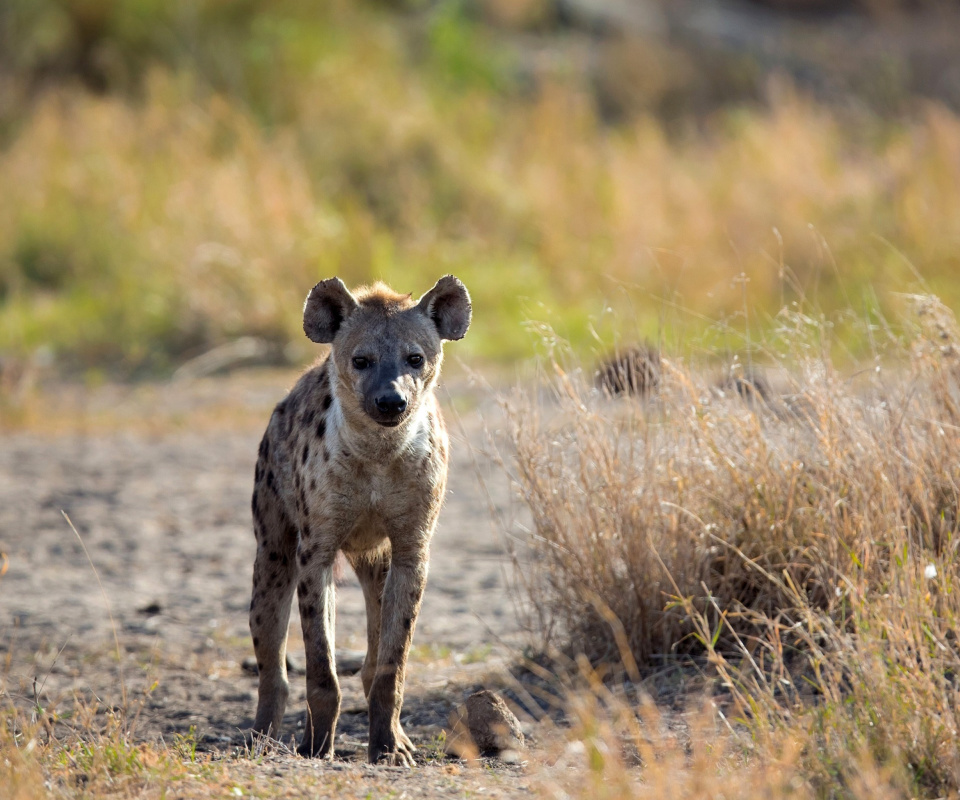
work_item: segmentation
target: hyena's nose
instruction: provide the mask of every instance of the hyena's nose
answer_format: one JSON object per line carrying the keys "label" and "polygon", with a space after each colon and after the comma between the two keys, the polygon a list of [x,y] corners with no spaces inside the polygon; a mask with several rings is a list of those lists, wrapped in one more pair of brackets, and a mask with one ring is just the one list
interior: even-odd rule
{"label": "hyena's nose", "polygon": [[376,398],[375,403],[378,410],[385,414],[394,415],[398,415],[403,413],[407,407],[407,403],[403,396],[395,392],[388,392]]}

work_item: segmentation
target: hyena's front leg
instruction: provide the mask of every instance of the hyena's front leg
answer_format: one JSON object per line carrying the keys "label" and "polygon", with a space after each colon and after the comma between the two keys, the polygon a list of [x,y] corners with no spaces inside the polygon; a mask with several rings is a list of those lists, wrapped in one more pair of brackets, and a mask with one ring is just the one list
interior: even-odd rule
{"label": "hyena's front leg", "polygon": [[396,766],[413,766],[414,747],[401,728],[400,717],[403,695],[406,663],[427,577],[428,554],[425,543],[423,547],[407,552],[394,550],[383,593],[380,641],[378,651],[376,672],[368,695],[370,720],[369,763],[383,762]]}
{"label": "hyena's front leg", "polygon": [[333,569],[336,550],[325,548],[313,551],[301,544],[301,578],[298,587],[298,595],[306,659],[306,674],[308,711],[305,729],[298,751],[300,755],[332,758],[334,753],[334,736],[341,703],[341,693],[336,673],[334,644],[335,614],[335,589]]}
{"label": "hyena's front leg", "polygon": [[254,492],[252,505],[257,546],[250,611],[250,625],[259,674],[258,704],[254,725],[255,732],[278,738],[289,692],[286,664],[287,634],[292,597],[297,575],[296,551],[297,532],[282,509],[279,498],[270,486],[258,485]]}

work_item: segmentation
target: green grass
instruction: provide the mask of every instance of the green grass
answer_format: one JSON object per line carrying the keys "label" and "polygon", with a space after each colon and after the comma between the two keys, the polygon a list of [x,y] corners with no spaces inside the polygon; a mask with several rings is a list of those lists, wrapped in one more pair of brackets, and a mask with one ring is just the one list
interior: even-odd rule
{"label": "green grass", "polygon": [[[527,321],[546,322],[581,353],[624,339],[661,338],[678,348],[746,350],[745,335],[775,327],[775,310],[794,301],[819,308],[841,326],[844,312],[888,315],[897,303],[891,292],[926,288],[957,304],[960,230],[960,119],[935,105],[895,123],[872,118],[851,126],[835,112],[787,93],[768,108],[723,109],[679,137],[652,116],[605,127],[573,70],[532,90],[519,86],[511,48],[455,2],[401,14],[378,5],[333,3],[307,13],[297,3],[173,4],[109,0],[63,5],[51,2],[12,5],[13,21],[25,32],[5,56],[16,106],[6,108],[0,180],[17,191],[0,209],[0,352],[22,361],[50,352],[66,370],[102,369],[123,375],[164,372],[205,349],[242,334],[295,345],[290,357],[306,358],[299,317],[303,297],[316,280],[336,273],[352,284],[382,278],[405,291],[424,292],[442,272],[456,272],[476,298],[476,326],[458,352],[472,362],[510,363],[534,353],[540,338],[525,331]],[[79,8],[84,11],[98,76],[85,73],[76,44]],[[46,69],[65,78],[28,91],[33,75]],[[861,353],[868,344],[851,333],[841,344]]]}

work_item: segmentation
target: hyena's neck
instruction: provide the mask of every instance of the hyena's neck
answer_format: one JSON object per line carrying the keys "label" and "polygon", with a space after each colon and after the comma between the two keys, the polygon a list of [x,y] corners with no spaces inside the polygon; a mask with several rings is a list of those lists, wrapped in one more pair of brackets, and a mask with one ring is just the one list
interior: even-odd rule
{"label": "hyena's neck", "polygon": [[342,450],[362,458],[373,465],[390,463],[402,456],[422,450],[429,445],[429,428],[432,423],[430,410],[436,405],[432,395],[422,398],[414,412],[398,426],[392,428],[380,426],[360,410],[354,415],[346,413],[335,393],[327,418],[327,427],[330,435],[339,443]]}

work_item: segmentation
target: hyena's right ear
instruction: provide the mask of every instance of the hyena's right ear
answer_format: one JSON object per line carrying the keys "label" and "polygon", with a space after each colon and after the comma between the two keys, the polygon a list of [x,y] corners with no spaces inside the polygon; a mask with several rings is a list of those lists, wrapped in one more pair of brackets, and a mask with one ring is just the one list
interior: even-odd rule
{"label": "hyena's right ear", "polygon": [[341,325],[359,305],[357,301],[339,278],[335,277],[318,282],[307,296],[304,308],[303,328],[307,337],[316,343],[331,343]]}

